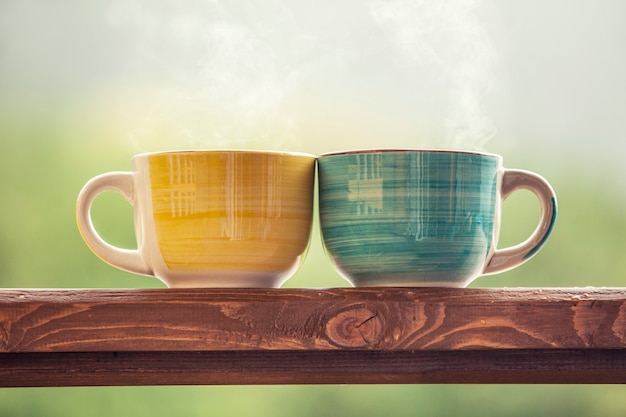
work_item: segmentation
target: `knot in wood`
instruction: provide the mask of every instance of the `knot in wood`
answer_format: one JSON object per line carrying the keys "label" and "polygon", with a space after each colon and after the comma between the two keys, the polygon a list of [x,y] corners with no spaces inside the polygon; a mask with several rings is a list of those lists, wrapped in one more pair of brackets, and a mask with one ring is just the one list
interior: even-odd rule
{"label": "knot in wood", "polygon": [[329,318],[326,325],[326,334],[328,338],[332,343],[341,347],[356,348],[360,348],[374,346],[378,344],[382,338],[383,326],[383,320],[378,314],[370,309],[360,306],[354,306],[341,311]]}

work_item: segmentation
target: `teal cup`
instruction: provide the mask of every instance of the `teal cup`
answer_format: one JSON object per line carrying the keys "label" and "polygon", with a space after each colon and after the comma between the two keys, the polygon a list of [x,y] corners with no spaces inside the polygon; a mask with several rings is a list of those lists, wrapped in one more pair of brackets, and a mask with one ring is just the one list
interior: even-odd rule
{"label": "teal cup", "polygon": [[[465,287],[477,277],[509,270],[529,260],[544,245],[554,226],[557,212],[557,201],[553,189],[545,179],[533,172],[503,168],[502,156],[492,154],[463,151],[417,150],[363,150],[323,154],[318,158],[320,223],[323,243],[326,253],[339,273],[354,286],[416,286]],[[519,188],[530,190],[539,200],[541,212],[538,226],[526,241],[509,248],[498,249],[502,201]]]}

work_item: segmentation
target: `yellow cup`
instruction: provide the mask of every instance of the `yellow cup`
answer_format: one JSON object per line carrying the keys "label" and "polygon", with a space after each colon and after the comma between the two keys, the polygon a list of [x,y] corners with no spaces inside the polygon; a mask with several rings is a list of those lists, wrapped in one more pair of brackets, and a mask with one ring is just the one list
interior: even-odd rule
{"label": "yellow cup", "polygon": [[[294,274],[301,264],[309,246],[312,224],[315,166],[316,157],[311,154],[265,151],[221,150],[192,150],[139,154],[132,159],[132,172],[112,172],[100,175],[87,182],[78,196],[76,212],[78,226],[84,240],[94,253],[107,263],[130,272],[157,277],[170,287],[278,287]],[[94,228],[90,214],[92,204],[98,194],[111,189],[122,194],[133,207],[137,249],[123,249],[112,246],[103,240]]]}

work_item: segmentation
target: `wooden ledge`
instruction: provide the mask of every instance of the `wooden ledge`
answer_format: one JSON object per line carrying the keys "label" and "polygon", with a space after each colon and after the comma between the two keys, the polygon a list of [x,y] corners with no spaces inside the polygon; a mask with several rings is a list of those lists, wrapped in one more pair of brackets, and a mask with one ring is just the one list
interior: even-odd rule
{"label": "wooden ledge", "polygon": [[0,386],[133,385],[180,384],[385,383],[626,383],[626,288],[474,289],[400,288],[343,288],[339,289],[171,289],[131,290],[0,290]]}

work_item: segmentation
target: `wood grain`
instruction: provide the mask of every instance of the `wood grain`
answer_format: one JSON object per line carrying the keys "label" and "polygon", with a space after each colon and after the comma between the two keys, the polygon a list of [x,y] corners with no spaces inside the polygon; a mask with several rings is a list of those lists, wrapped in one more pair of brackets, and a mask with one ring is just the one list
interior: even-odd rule
{"label": "wood grain", "polygon": [[534,289],[348,288],[337,289],[192,289],[114,290],[0,290],[0,386],[299,383],[534,382],[626,383],[626,288]]}
{"label": "wood grain", "polygon": [[414,350],[589,348],[626,348],[626,290],[616,289],[421,289],[387,288],[383,289],[277,290],[234,290],[212,289],[184,290],[0,290],[0,352],[171,351],[226,350],[330,350],[339,349]]}
{"label": "wood grain", "polygon": [[341,384],[492,383],[541,383],[546,384],[605,383],[626,383],[626,350],[557,350],[553,349],[529,350],[496,349],[473,351],[375,351],[352,350],[330,351],[242,351],[182,352],[95,352],[0,354],[0,387],[93,386],[172,385]]}

